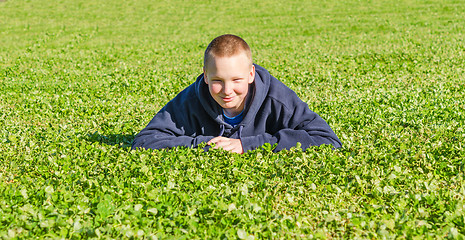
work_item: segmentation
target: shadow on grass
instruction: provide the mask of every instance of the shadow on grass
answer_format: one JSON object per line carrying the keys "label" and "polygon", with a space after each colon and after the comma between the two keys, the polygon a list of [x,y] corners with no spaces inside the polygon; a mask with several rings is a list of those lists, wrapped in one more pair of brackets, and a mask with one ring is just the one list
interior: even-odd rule
{"label": "shadow on grass", "polygon": [[127,134],[128,135],[121,134],[117,134],[103,135],[97,132],[93,132],[95,133],[88,134],[83,138],[86,140],[92,142],[97,142],[109,145],[117,145],[122,148],[125,149],[130,150],[132,142],[135,137],[135,135]]}

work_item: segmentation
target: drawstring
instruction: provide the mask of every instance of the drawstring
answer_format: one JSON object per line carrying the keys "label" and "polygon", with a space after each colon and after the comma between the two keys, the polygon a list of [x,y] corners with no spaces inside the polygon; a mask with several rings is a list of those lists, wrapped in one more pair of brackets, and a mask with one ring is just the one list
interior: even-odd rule
{"label": "drawstring", "polygon": [[223,136],[224,130],[225,132],[225,124],[224,126],[222,123],[220,132],[219,136]]}
{"label": "drawstring", "polygon": [[242,125],[239,126],[238,135],[238,139],[241,139],[241,133],[244,126]]}
{"label": "drawstring", "polygon": [[[239,125],[238,134],[238,139],[242,138],[241,137],[241,134],[244,126],[243,125]],[[225,131],[225,126],[223,123],[220,128],[220,131],[219,136],[223,136],[223,135]]]}

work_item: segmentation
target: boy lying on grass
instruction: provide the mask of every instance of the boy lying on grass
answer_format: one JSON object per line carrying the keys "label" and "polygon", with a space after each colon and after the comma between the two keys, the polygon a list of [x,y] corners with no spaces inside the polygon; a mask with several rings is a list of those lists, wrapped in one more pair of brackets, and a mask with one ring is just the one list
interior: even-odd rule
{"label": "boy lying on grass", "polygon": [[266,69],[253,63],[250,49],[248,45],[242,38],[232,35],[222,35],[212,40],[205,51],[203,72],[196,81],[181,92],[157,113],[147,126],[135,137],[131,149],[144,148],[159,149],[179,146],[196,147],[201,143],[205,142],[209,145],[236,153],[242,153],[259,147],[266,143],[278,144],[274,151],[291,148],[300,142],[303,150],[311,146],[317,146],[323,144],[330,144],[337,148],[341,147],[341,142],[329,126],[320,116],[309,109],[307,104],[300,99],[293,91],[271,75]]}

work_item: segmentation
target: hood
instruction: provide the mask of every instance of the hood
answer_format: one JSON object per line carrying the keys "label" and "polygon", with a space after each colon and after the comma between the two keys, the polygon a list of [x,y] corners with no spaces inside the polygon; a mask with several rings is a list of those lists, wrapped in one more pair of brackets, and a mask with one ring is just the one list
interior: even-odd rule
{"label": "hood", "polygon": [[[254,120],[256,114],[260,108],[268,93],[270,85],[270,81],[271,76],[269,72],[264,68],[258,65],[254,64],[256,73],[253,85],[254,85],[253,92],[248,94],[255,94],[249,106],[246,114],[242,122],[238,126],[243,126]],[[202,73],[197,79],[195,83],[195,88],[196,94],[202,106],[211,118],[213,119],[221,125],[225,125],[226,124],[223,119],[221,106],[216,102],[210,94],[208,87],[204,80],[204,74]]]}
{"label": "hood", "polygon": [[220,124],[224,124],[224,122],[221,113],[222,113],[222,109],[219,104],[216,103],[216,102],[210,94],[208,87],[204,80],[204,74],[202,73],[197,79],[195,83],[195,91],[200,103],[209,116],[213,119]]}

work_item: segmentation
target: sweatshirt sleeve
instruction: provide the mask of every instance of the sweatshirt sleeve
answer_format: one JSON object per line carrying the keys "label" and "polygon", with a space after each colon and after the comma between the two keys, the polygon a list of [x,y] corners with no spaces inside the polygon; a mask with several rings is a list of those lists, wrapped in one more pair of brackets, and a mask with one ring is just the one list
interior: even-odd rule
{"label": "sweatshirt sleeve", "polygon": [[209,141],[214,136],[207,136],[199,135],[194,137],[186,135],[186,128],[189,128],[191,124],[187,121],[188,112],[176,103],[170,102],[162,109],[155,116],[143,130],[138,134],[136,136],[132,144],[132,149],[142,148],[149,149],[156,149],[171,148],[179,146],[192,147],[197,147],[200,143]]}
{"label": "sweatshirt sleeve", "polygon": [[284,124],[285,127],[273,134],[267,133],[261,134],[254,136],[246,136],[241,138],[242,145],[244,146],[244,151],[251,150],[259,147],[266,143],[274,144],[277,143],[277,146],[274,151],[278,151],[296,146],[297,142],[300,142],[303,150],[311,146],[318,146],[324,144],[332,145],[336,148],[342,147],[342,145],[339,139],[326,122],[317,114],[309,109],[307,104],[303,102],[299,102],[292,110],[288,109],[286,112],[287,119]]}

